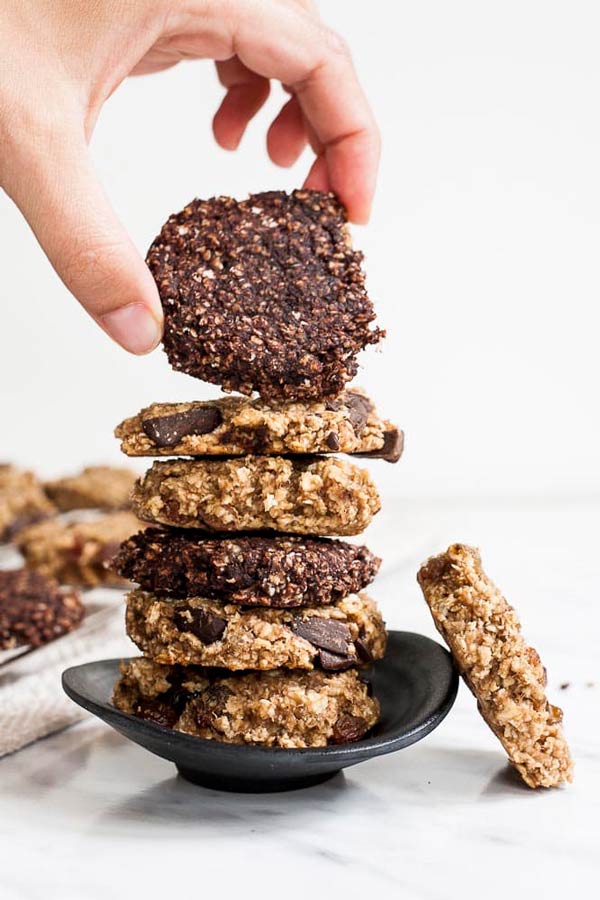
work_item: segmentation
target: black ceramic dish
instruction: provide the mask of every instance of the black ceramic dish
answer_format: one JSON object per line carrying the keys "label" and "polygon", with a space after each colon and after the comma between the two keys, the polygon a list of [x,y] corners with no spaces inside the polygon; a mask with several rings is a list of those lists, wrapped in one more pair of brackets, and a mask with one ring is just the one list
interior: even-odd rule
{"label": "black ceramic dish", "polygon": [[417,742],[437,727],[451,708],[457,692],[458,678],[448,652],[437,643],[419,634],[391,631],[385,659],[375,664],[369,677],[381,706],[381,720],[368,737],[355,743],[307,749],[275,749],[246,745],[232,745],[183,734],[119,711],[110,702],[113,686],[118,677],[119,660],[96,661],[67,669],[63,674],[63,687],[69,698],[102,719],[126,737],[161,757],[174,762],[180,774],[190,781],[215,789],[245,792],[263,792],[289,790],[309,786],[323,781],[345,768],[379,755],[388,754]]}

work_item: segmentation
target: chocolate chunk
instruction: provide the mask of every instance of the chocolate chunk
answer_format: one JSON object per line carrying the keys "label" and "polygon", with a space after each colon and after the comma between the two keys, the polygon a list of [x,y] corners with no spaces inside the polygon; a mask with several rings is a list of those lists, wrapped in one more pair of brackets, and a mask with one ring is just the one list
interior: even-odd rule
{"label": "chocolate chunk", "polygon": [[368,730],[368,723],[362,718],[346,714],[338,718],[334,726],[332,735],[330,739],[330,743],[337,744],[345,743],[359,740],[365,735]]}
{"label": "chocolate chunk", "polygon": [[354,429],[356,435],[360,435],[364,429],[370,413],[372,410],[372,404],[368,398],[360,394],[348,391],[346,395],[346,406],[348,413],[348,417]]}
{"label": "chocolate chunk", "polygon": [[204,406],[177,413],[143,420],[142,427],[145,434],[159,448],[176,446],[186,435],[203,435],[213,431],[222,424],[223,418],[220,409],[214,406]]}
{"label": "chocolate chunk", "polygon": [[167,703],[158,699],[153,700],[140,700],[137,705],[135,711],[136,716],[143,719],[165,727],[172,728],[175,724],[178,718],[178,714],[175,708],[174,708]]}
{"label": "chocolate chunk", "polygon": [[340,447],[339,437],[334,432],[330,432],[326,439],[326,443],[330,450],[334,452],[338,451]]}
{"label": "chocolate chunk", "polygon": [[219,616],[204,609],[185,607],[175,611],[173,619],[176,626],[180,631],[192,633],[205,644],[209,645],[221,640],[227,627],[227,621]]}
{"label": "chocolate chunk", "polygon": [[368,452],[352,454],[363,458],[382,459],[391,463],[396,463],[400,458],[403,452],[404,446],[404,433],[400,430],[395,428],[384,433],[384,442],[382,448]]}
{"label": "chocolate chunk", "polygon": [[351,632],[347,624],[333,619],[318,617],[311,617],[307,618],[297,618],[292,625],[292,630],[300,637],[308,641],[319,649],[343,656],[348,656],[352,648]]}
{"label": "chocolate chunk", "polygon": [[343,671],[353,666],[356,660],[350,657],[333,653],[326,650],[320,649],[318,655],[321,668],[326,671]]}
{"label": "chocolate chunk", "polygon": [[199,727],[204,728],[210,728],[215,717],[223,714],[228,700],[232,692],[227,686],[220,684],[215,684],[209,686],[195,702],[194,713],[196,721]]}
{"label": "chocolate chunk", "polygon": [[354,645],[359,659],[362,663],[369,664],[373,663],[374,659],[369,648],[362,638],[358,637],[354,642]]}

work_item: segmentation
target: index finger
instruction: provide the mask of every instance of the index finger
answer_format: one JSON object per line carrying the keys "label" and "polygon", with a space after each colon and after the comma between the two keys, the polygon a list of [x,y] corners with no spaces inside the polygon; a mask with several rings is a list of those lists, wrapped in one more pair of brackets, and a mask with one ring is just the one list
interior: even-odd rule
{"label": "index finger", "polygon": [[[275,78],[290,87],[297,97],[307,121],[322,148],[322,157],[326,170],[328,187],[335,192],[346,208],[351,221],[361,223],[368,220],[376,183],[380,151],[379,133],[371,110],[358,80],[350,54],[343,40],[297,4],[258,4],[246,2],[238,4],[239,13],[231,38],[236,53],[248,68],[268,78]],[[322,186],[322,164],[316,177]],[[306,185],[312,187],[310,175]]]}

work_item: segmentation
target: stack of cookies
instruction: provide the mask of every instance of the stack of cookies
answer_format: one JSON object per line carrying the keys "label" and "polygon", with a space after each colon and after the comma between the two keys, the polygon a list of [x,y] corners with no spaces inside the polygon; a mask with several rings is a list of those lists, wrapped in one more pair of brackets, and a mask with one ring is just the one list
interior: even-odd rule
{"label": "stack of cookies", "polygon": [[344,387],[356,370],[356,353],[382,335],[369,326],[375,315],[365,291],[360,257],[349,245],[342,208],[330,195],[308,192],[270,193],[238,203],[227,198],[195,202],[167,222],[148,257],[165,309],[165,349],[174,368],[257,398],[229,396],[202,402],[155,404],[119,425],[116,431],[127,456],[177,457],[156,461],[133,490],[133,510],[153,526],[124,542],[115,563],[118,572],[140,586],[127,596],[127,632],[145,656],[125,664],[114,692],[114,705],[128,712],[203,738],[286,747],[316,746],[359,739],[376,723],[380,711],[361,670],[384,655],[387,632],[376,604],[362,591],[376,575],[380,562],[366,547],[331,538],[361,534],[381,505],[369,472],[335,453],[398,460],[402,449],[402,433],[379,415],[365,393]]}

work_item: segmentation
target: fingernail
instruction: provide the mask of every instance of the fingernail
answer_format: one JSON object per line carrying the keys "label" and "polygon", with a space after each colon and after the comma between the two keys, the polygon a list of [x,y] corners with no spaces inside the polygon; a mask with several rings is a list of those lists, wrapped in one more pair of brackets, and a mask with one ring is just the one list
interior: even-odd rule
{"label": "fingernail", "polygon": [[161,334],[160,325],[148,307],[140,303],[133,303],[110,312],[101,317],[101,324],[111,337],[125,349],[134,354],[145,354],[154,349],[160,340]]}

